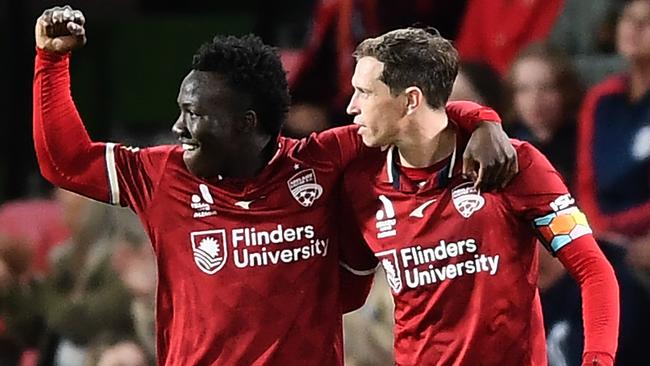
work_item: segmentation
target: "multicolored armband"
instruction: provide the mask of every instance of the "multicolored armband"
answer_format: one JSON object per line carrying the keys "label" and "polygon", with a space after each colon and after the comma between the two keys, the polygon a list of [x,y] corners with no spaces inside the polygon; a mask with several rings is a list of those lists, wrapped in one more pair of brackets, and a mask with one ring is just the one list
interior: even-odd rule
{"label": "multicolored armband", "polygon": [[[579,237],[593,233],[588,223],[585,214],[577,207],[573,205],[557,210],[558,211],[534,219],[533,223],[537,236],[542,243],[551,253],[555,254],[563,247]],[[550,205],[555,209],[557,206]]]}

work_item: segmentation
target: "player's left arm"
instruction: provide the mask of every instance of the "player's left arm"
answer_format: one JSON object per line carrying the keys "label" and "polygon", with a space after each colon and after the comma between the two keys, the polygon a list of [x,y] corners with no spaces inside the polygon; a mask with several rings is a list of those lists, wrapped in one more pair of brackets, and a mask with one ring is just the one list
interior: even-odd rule
{"label": "player's left arm", "polygon": [[475,182],[475,188],[479,188],[484,191],[505,187],[518,171],[517,155],[507,135],[502,128],[500,116],[493,109],[468,101],[449,102],[446,106],[446,112],[450,120],[456,124],[463,135],[470,136],[463,157],[463,174]]}
{"label": "player's left arm", "polygon": [[575,203],[560,176],[544,156],[529,144],[523,143],[518,146],[521,171],[504,193],[513,210],[531,222],[537,236],[546,249],[555,255],[578,283],[581,289],[584,336],[583,366],[594,366],[613,365],[617,346],[619,323],[619,290],[615,274],[611,265],[597,245],[585,216]]}

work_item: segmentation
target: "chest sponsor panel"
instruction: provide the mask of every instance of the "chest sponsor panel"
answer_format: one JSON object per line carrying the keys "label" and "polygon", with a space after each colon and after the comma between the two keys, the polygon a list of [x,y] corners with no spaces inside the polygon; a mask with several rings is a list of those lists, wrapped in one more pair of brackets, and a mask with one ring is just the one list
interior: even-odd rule
{"label": "chest sponsor panel", "polygon": [[253,227],[238,227],[227,229],[218,229],[194,232],[190,233],[190,240],[195,263],[200,270],[206,274],[213,275],[226,266],[236,269],[257,268],[289,264],[326,257],[330,251],[330,240],[328,236],[319,235],[313,225],[290,226],[278,224],[274,227],[264,230]]}
{"label": "chest sponsor panel", "polygon": [[413,245],[395,248],[375,253],[384,268],[388,282],[395,294],[399,293],[405,288],[413,289],[422,286],[435,284],[481,273],[485,273],[491,276],[496,275],[499,269],[501,255],[497,254],[492,254],[482,251],[476,239],[470,238],[454,241],[440,240],[436,245]]}
{"label": "chest sponsor panel", "polygon": [[286,265],[327,257],[330,252],[330,235],[335,229],[327,219],[335,177],[303,164],[293,163],[283,166],[269,181],[239,185],[225,180],[210,183],[192,178],[188,181],[183,179],[168,179],[161,187],[161,193],[149,215],[148,220],[158,239],[156,245],[164,248],[165,255],[160,258],[175,258],[182,256],[205,274],[214,275],[227,269],[239,269]]}
{"label": "chest sponsor panel", "polygon": [[503,261],[501,252],[508,249],[496,244],[498,240],[490,236],[492,225],[503,225],[495,220],[504,207],[496,198],[482,195],[469,184],[463,182],[444,194],[423,198],[417,198],[399,193],[378,195],[375,207],[376,211],[368,210],[365,222],[365,236],[385,270],[388,281],[394,293],[427,285],[434,285],[464,277],[480,275],[496,276]]}

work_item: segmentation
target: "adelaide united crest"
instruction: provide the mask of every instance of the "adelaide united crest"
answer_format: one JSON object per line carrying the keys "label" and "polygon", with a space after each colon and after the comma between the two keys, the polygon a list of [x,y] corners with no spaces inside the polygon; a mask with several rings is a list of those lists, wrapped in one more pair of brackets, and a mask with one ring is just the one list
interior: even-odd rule
{"label": "adelaide united crest", "polygon": [[479,191],[473,187],[473,183],[467,182],[456,187],[451,191],[453,203],[458,212],[465,218],[469,218],[473,213],[481,209],[485,203],[485,199],[481,196]]}
{"label": "adelaide united crest", "polygon": [[323,187],[317,183],[316,175],[313,169],[307,169],[299,172],[292,176],[287,182],[290,192],[295,200],[305,207],[310,207],[323,194]]}
{"label": "adelaide united crest", "polygon": [[191,241],[194,261],[200,270],[207,274],[211,275],[219,271],[226,264],[227,254],[226,233],[224,229],[219,230],[212,230],[196,232],[191,232]]}

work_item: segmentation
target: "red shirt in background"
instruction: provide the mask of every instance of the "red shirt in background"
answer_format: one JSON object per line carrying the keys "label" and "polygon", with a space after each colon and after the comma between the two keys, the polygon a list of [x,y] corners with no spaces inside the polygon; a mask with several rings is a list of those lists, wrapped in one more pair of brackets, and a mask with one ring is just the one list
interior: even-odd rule
{"label": "red shirt in background", "polygon": [[486,62],[502,75],[506,73],[510,63],[520,50],[532,42],[545,39],[549,34],[564,5],[564,0],[469,0],[464,18],[461,23],[459,34],[456,45],[462,60]]}

